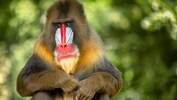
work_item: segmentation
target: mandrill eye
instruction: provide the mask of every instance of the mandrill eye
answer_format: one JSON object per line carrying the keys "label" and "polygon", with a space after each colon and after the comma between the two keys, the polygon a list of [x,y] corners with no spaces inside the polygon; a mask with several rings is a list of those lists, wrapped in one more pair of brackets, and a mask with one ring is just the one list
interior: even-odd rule
{"label": "mandrill eye", "polygon": [[71,28],[72,28],[72,24],[71,23],[67,23],[67,26]]}

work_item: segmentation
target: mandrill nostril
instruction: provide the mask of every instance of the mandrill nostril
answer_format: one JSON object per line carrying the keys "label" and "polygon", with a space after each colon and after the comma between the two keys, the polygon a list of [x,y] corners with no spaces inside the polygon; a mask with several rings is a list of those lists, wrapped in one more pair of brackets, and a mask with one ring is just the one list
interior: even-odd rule
{"label": "mandrill nostril", "polygon": [[67,44],[62,44],[61,43],[60,48],[66,48],[67,46]]}
{"label": "mandrill nostril", "polygon": [[65,43],[64,48],[67,46]]}

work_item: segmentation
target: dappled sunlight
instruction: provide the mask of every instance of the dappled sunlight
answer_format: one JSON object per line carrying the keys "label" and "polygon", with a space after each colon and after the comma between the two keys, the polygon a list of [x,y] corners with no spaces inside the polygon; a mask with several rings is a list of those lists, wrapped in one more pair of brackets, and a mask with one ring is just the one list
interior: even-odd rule
{"label": "dappled sunlight", "polygon": [[2,53],[0,53],[0,67],[1,65],[0,70],[0,91],[1,89],[0,94],[0,99],[4,100],[8,100],[11,94],[9,87],[6,85],[9,78],[8,77],[9,73],[10,75],[10,71],[11,65],[10,67],[11,63],[10,60],[6,57],[5,56],[3,53],[5,50],[2,50],[4,49],[0,47],[0,49]]}
{"label": "dappled sunlight", "polygon": [[14,2],[15,4],[12,3],[11,8],[11,9],[15,11],[16,17],[18,19],[20,20],[18,21],[24,21],[26,23],[31,23],[35,18],[36,20],[37,15],[36,17],[37,13],[37,11],[38,11],[34,4],[29,0],[23,0],[18,2]]}
{"label": "dappled sunlight", "polygon": [[[124,84],[122,90],[112,100],[176,100],[177,88],[176,80],[177,74],[177,5],[177,1],[173,0],[169,1],[155,0],[78,0],[84,4],[85,12],[89,23],[99,34],[102,38],[105,44],[105,53],[108,58],[122,73]],[[24,65],[26,61],[30,56],[32,52],[34,44],[41,32],[46,18],[46,11],[53,2],[53,0],[7,0],[1,2],[0,11],[0,82],[0,100],[30,100],[30,98],[21,98],[16,91],[16,79],[19,72]]]}

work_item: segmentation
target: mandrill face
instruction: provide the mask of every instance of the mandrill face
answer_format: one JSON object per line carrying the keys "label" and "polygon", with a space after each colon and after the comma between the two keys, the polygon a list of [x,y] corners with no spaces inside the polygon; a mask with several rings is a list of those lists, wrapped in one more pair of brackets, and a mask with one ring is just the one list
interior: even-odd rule
{"label": "mandrill face", "polygon": [[54,53],[55,60],[57,64],[61,66],[64,71],[65,69],[65,72],[70,73],[76,64],[79,58],[80,52],[79,54],[79,50],[75,42],[74,43],[74,39],[76,41],[74,37],[74,31],[72,27],[73,23],[72,25],[72,20],[60,19],[59,21],[54,23],[55,28],[56,26],[55,33],[55,41],[56,45]]}
{"label": "mandrill face", "polygon": [[85,17],[83,8],[81,4],[75,0],[57,0],[57,2],[50,8],[49,9],[47,13],[47,19],[48,19],[46,23],[47,35],[49,31],[50,35],[51,34],[54,41],[55,45],[53,53],[55,58],[55,61],[65,72],[70,73],[74,70],[77,63],[80,58],[82,45],[86,42],[83,41],[87,41],[88,33],[87,35],[88,27],[87,22]]}

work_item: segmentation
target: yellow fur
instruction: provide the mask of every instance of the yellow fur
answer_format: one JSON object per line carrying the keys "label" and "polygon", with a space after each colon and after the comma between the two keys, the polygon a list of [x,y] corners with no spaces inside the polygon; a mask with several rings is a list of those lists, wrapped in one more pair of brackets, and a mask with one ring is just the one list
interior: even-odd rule
{"label": "yellow fur", "polygon": [[92,42],[92,40],[89,41],[88,40],[82,48],[81,47],[80,54],[80,58],[78,62],[77,66],[78,67],[74,70],[77,71],[85,69],[88,69],[94,64],[98,62],[99,62],[100,58],[102,58],[103,52],[101,47],[96,43]]}
{"label": "yellow fur", "polygon": [[73,72],[75,69],[75,65],[76,65],[78,61],[78,57],[74,57],[72,58],[67,58],[62,60],[58,62],[59,61],[56,61],[58,65],[60,65],[63,70],[67,73],[69,74]]}
{"label": "yellow fur", "polygon": [[35,45],[34,50],[34,54],[35,54],[43,60],[49,64],[52,65],[52,68],[56,69],[56,64],[55,64],[53,55],[45,45],[46,44],[42,43],[42,41],[38,41]]}

